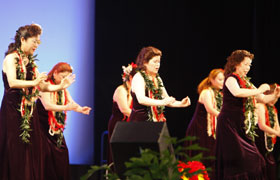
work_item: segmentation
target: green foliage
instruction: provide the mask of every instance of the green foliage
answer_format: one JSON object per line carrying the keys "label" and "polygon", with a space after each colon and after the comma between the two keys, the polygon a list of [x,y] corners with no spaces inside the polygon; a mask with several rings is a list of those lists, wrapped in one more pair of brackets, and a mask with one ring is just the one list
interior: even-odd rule
{"label": "green foliage", "polygon": [[[249,137],[251,137],[252,141],[255,141],[255,137],[258,137],[257,132],[256,134],[255,130],[258,129],[255,122],[257,117],[256,118],[255,111],[256,108],[255,103],[255,97],[251,96],[246,98],[244,103],[245,113],[244,111],[245,120],[244,122],[245,126],[244,128]],[[253,84],[250,81],[251,78],[245,76],[244,79],[246,88],[254,88]]]}
{"label": "green foliage", "polygon": [[[213,157],[203,157],[202,153],[200,153],[194,157],[190,157],[186,154],[186,150],[190,150],[207,151],[207,149],[199,146],[198,144],[194,144],[185,148],[182,144],[186,141],[194,141],[198,138],[189,136],[178,141],[176,138],[166,138],[166,143],[173,146],[174,150],[166,149],[161,152],[156,152],[152,150],[148,149],[140,149],[140,157],[133,157],[127,162],[125,162],[126,170],[124,174],[126,180],[179,180],[184,172],[186,177],[190,177],[194,175],[202,173],[202,171],[200,170],[193,173],[188,172],[189,169],[184,169],[183,173],[178,171],[178,166],[179,162],[178,157],[180,157],[186,161],[200,161],[203,159],[213,159]],[[109,180],[120,180],[117,174],[114,173],[108,165],[104,165],[100,166],[92,166],[85,175],[80,178],[80,180],[85,180],[92,176],[92,174],[96,172],[101,170],[105,170],[110,172],[104,176]],[[206,171],[211,170],[211,168],[207,168]]]}
{"label": "green foliage", "polygon": [[[58,123],[63,125],[64,126],[65,126],[66,114],[66,112],[62,111],[56,111],[55,114],[55,118],[57,122]],[[56,133],[57,139],[57,147],[59,147],[60,148],[62,144],[64,135],[63,136],[63,131],[61,128],[60,131],[57,135]],[[57,91],[58,96],[56,104],[59,105],[63,105],[62,98],[64,94],[63,95],[63,90],[59,90],[61,91]]]}
{"label": "green foliage", "polygon": [[222,107],[223,101],[222,102],[223,98],[223,95],[221,90],[218,90],[213,88],[213,89],[215,96],[217,109],[220,113],[220,111]]}
{"label": "green foliage", "polygon": [[[39,90],[35,87],[33,87],[31,91],[26,88],[24,89],[26,90],[20,90],[20,93],[22,97],[22,100],[18,110],[21,114],[22,115],[20,128],[23,132],[19,135],[24,143],[30,143],[30,139],[29,141],[30,136],[29,132],[32,131],[30,124],[31,118],[33,113],[33,109],[35,105],[35,102],[34,102],[37,97],[39,97]],[[38,59],[36,59],[37,55],[33,56],[29,55],[30,56],[26,56],[20,48],[17,49],[18,54],[19,52],[20,58],[16,57],[15,59],[16,61],[16,65],[17,79],[24,80],[26,80],[26,66],[24,71],[24,65],[22,61],[23,58],[26,57],[28,58],[29,62],[27,62],[31,65],[32,69],[31,74],[32,72],[32,80],[36,79],[36,64],[33,62]]]}
{"label": "green foliage", "polygon": [[258,136],[255,130],[258,129],[256,122],[255,124],[256,118],[255,112],[254,114],[256,108],[254,102],[254,98],[252,97],[248,97],[245,102],[244,104],[245,108],[244,117],[245,115],[245,120],[244,122],[245,126],[244,128],[249,137],[251,137],[252,141],[255,141],[255,137],[259,137]]}
{"label": "green foliage", "polygon": [[29,132],[33,131],[32,130],[30,126],[30,120],[32,116],[30,108],[31,109],[34,107],[27,105],[25,105],[25,113],[21,118],[21,122],[22,120],[20,127],[21,131],[22,129],[22,134],[21,132],[20,137],[21,137],[23,142],[26,143],[30,143],[30,139],[29,141],[30,136]]}
{"label": "green foliage", "polygon": [[[265,118],[268,118],[269,122],[269,126],[272,128],[274,128],[276,124],[275,124],[277,119],[276,118],[277,111],[275,107],[276,106],[272,106],[267,104],[265,106],[267,110],[268,114],[268,117]],[[267,135],[268,134],[265,134],[266,146],[267,151],[269,152],[273,151],[274,145],[272,141],[272,137]]]}

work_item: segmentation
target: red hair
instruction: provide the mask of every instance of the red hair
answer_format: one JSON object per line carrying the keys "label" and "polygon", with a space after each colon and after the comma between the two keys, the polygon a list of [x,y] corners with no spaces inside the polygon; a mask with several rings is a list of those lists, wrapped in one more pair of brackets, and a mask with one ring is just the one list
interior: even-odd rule
{"label": "red hair", "polygon": [[208,77],[207,77],[202,81],[201,82],[198,86],[197,90],[199,94],[203,91],[201,90],[207,89],[207,88],[212,86],[211,80],[214,80],[217,76],[220,73],[224,73],[224,70],[222,69],[214,69],[209,73]]}
{"label": "red hair", "polygon": [[48,76],[47,80],[49,80],[53,78],[53,76],[54,72],[58,73],[63,72],[68,72],[72,73],[73,69],[72,71],[72,68],[68,63],[64,62],[60,62],[56,64],[48,74]]}

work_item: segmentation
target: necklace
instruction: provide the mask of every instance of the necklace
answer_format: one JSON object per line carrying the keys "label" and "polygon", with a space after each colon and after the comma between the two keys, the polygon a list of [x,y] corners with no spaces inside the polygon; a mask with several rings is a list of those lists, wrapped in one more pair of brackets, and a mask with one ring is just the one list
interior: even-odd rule
{"label": "necklace", "polygon": [[[243,98],[243,110],[245,118],[244,123],[245,127],[244,125],[245,132],[250,138],[251,136],[252,141],[255,141],[255,137],[257,137],[258,136],[255,131],[257,128],[256,123],[257,125],[257,117],[255,114],[256,105],[256,101],[255,96],[250,96],[246,98]],[[250,82],[250,78],[246,76],[244,77],[240,77],[238,74],[234,73],[232,74],[234,75],[238,78],[241,88],[253,89],[254,87],[252,83]]]}
{"label": "necklace", "polygon": [[[276,127],[275,126],[275,122],[276,120],[277,108],[276,110],[275,106],[266,105],[265,108],[265,114],[266,122],[265,120],[266,125],[272,128]],[[273,150],[274,146],[276,142],[276,136],[271,136],[267,134],[269,133],[264,133],[265,135],[265,146],[268,152],[274,151]]]}
{"label": "necklace", "polygon": [[[24,143],[28,143],[30,142],[29,137],[30,139],[30,135],[29,132],[32,131],[30,124],[31,118],[33,114],[33,110],[35,105],[35,101],[39,96],[39,91],[37,87],[36,85],[36,87],[28,88],[23,88],[19,91],[22,97],[20,106],[19,110],[21,114],[21,123],[20,128],[23,132],[19,135]],[[30,56],[26,56],[21,49],[18,48],[16,52],[18,54],[18,58],[16,58],[16,69],[17,79],[23,80],[27,80],[26,79],[27,72],[26,67],[23,63],[23,57],[27,57],[29,61],[28,63],[29,63],[32,68],[31,73],[32,75],[31,80],[37,79],[36,78],[37,65],[34,62],[37,55],[33,56],[29,55]]]}
{"label": "necklace", "polygon": [[219,90],[212,88],[214,92],[216,103],[217,111],[218,109],[219,113],[222,107],[223,101],[222,102],[223,98],[223,95],[221,90]]}
{"label": "necklace", "polygon": [[[61,147],[63,139],[63,132],[65,128],[66,123],[66,119],[67,115],[66,111],[48,111],[49,132],[49,133],[51,136],[58,135],[57,142],[57,146],[60,147]],[[65,89],[56,92],[52,92],[51,95],[52,95],[51,100],[52,100],[54,104],[61,105],[66,105],[68,102],[67,94]],[[51,82],[49,83],[54,84],[54,81],[52,80],[49,81]]]}
{"label": "necklace", "polygon": [[[153,99],[159,99],[159,100],[163,99],[162,96],[162,87],[164,87],[161,81],[158,72],[156,75],[157,84],[158,86],[156,88],[155,84],[155,80],[150,80],[147,75],[144,71],[139,71],[142,76],[144,79],[146,88],[148,91],[148,96]],[[147,106],[148,114],[148,120],[146,121],[161,122],[165,122],[166,120],[166,118],[164,116],[164,110],[165,106]]]}
{"label": "necklace", "polygon": [[[214,88],[208,88],[212,97],[212,102],[213,108],[220,112],[222,105],[222,101],[223,95],[221,91]],[[214,114],[207,113],[207,132],[208,136],[212,136],[215,140],[216,138],[216,132],[217,120],[217,116],[213,115]]]}

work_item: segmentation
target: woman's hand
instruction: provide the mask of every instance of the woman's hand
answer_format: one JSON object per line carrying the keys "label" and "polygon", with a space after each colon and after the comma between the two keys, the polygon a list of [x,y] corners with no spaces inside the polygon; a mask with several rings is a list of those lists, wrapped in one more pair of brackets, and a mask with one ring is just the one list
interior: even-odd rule
{"label": "woman's hand", "polygon": [[43,73],[40,73],[36,79],[34,81],[34,86],[36,86],[40,84],[40,83],[45,81],[47,79],[47,75],[46,72],[41,72]]}
{"label": "woman's hand", "polygon": [[79,105],[73,102],[69,102],[66,106],[66,110],[68,111],[73,110],[75,110],[79,108]]}
{"label": "woman's hand", "polygon": [[170,96],[166,97],[163,99],[164,105],[165,106],[169,105],[175,102],[176,101],[174,97]]}
{"label": "woman's hand", "polygon": [[277,132],[276,136],[280,137],[280,131],[277,131]]}
{"label": "woman's hand", "polygon": [[63,89],[68,88],[75,80],[75,74],[69,74],[68,76],[64,78],[61,82],[61,85]]}
{"label": "woman's hand", "polygon": [[78,110],[78,112],[88,115],[89,115],[89,114],[91,110],[91,108],[87,106],[82,106],[84,107],[79,107]]}
{"label": "woman's hand", "polygon": [[90,111],[91,111],[91,107],[85,106],[81,107],[80,105],[73,101],[72,100],[69,104],[69,108],[72,108],[70,109],[83,114],[89,115]]}
{"label": "woman's hand", "polygon": [[266,91],[270,90],[270,86],[267,84],[261,84],[263,85],[259,85],[261,86],[257,89],[261,92],[259,93],[264,93]]}
{"label": "woman's hand", "polygon": [[170,104],[167,104],[171,107],[186,107],[190,105],[191,103],[191,102],[188,96],[186,97],[180,101],[176,101],[176,100]]}
{"label": "woman's hand", "polygon": [[189,97],[188,96],[186,97],[185,98],[181,100],[182,107],[186,107],[191,105],[191,102]]}

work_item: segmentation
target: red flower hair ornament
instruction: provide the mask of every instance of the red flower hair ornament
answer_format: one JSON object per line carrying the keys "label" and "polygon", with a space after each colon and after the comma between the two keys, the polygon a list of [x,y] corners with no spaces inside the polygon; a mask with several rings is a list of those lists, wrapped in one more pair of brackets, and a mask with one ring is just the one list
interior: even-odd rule
{"label": "red flower hair ornament", "polygon": [[126,81],[129,80],[129,77],[132,71],[137,68],[137,65],[132,62],[130,65],[129,63],[127,67],[123,66],[122,67],[123,70],[122,79],[124,83]]}

